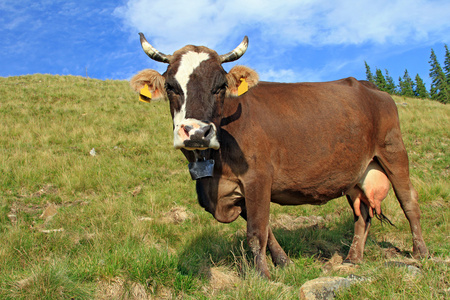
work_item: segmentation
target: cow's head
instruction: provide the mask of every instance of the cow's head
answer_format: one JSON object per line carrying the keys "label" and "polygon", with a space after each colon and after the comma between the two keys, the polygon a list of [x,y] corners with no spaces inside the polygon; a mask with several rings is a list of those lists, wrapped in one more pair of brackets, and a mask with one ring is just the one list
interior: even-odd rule
{"label": "cow's head", "polygon": [[144,51],[151,59],[169,64],[166,72],[162,75],[153,70],[143,70],[131,79],[131,85],[137,92],[148,87],[153,99],[162,98],[168,98],[170,102],[170,108],[173,120],[174,134],[174,147],[178,149],[201,150],[209,148],[218,149],[220,145],[217,133],[219,124],[217,123],[221,113],[221,108],[225,97],[238,96],[238,88],[244,79],[250,89],[258,83],[258,76],[256,72],[246,67],[240,66],[235,66],[227,74],[222,67],[222,63],[234,61],[240,58],[246,51],[248,44],[248,37],[244,38],[240,45],[232,51],[223,55],[218,55],[215,51],[205,47],[188,45],[170,55],[163,54],[149,44],[142,33],[140,33],[141,44]]}

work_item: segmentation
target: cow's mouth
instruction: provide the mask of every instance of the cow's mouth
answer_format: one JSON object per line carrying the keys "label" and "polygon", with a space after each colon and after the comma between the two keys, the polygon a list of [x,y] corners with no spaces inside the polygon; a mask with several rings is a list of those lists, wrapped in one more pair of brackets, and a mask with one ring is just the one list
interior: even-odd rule
{"label": "cow's mouth", "polygon": [[217,131],[216,127],[213,123],[209,123],[200,121],[193,119],[188,119],[174,127],[174,146],[176,149],[197,150],[205,150],[211,148],[216,150],[220,148],[219,142],[217,138]]}
{"label": "cow's mouth", "polygon": [[191,139],[193,138],[184,141],[184,148],[188,150],[206,150],[208,147],[209,149],[210,141],[211,140],[203,139]]}

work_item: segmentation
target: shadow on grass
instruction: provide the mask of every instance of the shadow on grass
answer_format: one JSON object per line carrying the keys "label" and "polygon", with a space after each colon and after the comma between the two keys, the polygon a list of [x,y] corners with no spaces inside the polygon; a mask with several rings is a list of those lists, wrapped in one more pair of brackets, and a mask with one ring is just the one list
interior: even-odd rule
{"label": "shadow on grass", "polygon": [[389,258],[399,256],[411,258],[412,257],[412,253],[411,251],[403,250],[400,249],[396,246],[390,242],[384,241],[379,241],[381,242],[376,242],[377,245],[385,251],[385,255]]}
{"label": "shadow on grass", "polygon": [[[206,274],[210,267],[216,265],[229,265],[233,266],[243,261],[253,262],[253,257],[247,245],[245,233],[240,231],[235,234],[228,234],[221,232],[217,229],[205,229],[191,241],[179,255],[178,264],[178,271],[183,274],[198,275],[202,276]],[[347,255],[353,236],[353,220],[338,221],[337,224],[332,224],[334,228],[329,228],[329,224],[308,226],[291,230],[280,228],[273,228],[274,234],[282,248],[283,248],[290,258],[297,259],[302,257],[306,258],[314,256],[320,259],[330,259],[336,252],[343,256]]]}

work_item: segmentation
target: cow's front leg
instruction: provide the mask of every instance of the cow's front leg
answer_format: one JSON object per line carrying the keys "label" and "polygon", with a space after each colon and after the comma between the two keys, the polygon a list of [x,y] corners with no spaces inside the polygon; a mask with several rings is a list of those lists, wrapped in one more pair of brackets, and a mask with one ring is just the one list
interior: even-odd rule
{"label": "cow's front leg", "polygon": [[272,260],[275,266],[279,266],[284,267],[292,263],[292,262],[279,244],[274,235],[270,227],[268,229],[268,247],[271,254]]}
{"label": "cow's front leg", "polygon": [[[274,235],[269,225],[268,230],[268,237],[267,246],[271,255],[274,265],[283,267],[288,265],[292,262],[279,244]],[[247,221],[247,213],[245,209],[245,207],[240,215]]]}
{"label": "cow's front leg", "polygon": [[266,250],[269,233],[270,194],[270,185],[264,184],[262,180],[255,183],[245,186],[245,203],[247,214],[247,242],[254,256],[255,267],[263,277],[270,278],[270,275],[268,269],[266,257]]}

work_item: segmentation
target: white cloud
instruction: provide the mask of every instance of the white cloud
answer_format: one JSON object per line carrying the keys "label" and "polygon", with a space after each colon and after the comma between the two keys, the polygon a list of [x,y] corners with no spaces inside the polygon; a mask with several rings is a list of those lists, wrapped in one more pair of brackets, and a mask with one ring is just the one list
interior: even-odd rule
{"label": "white cloud", "polygon": [[265,81],[286,82],[312,82],[323,81],[325,77],[329,76],[331,74],[336,74],[349,65],[355,64],[359,64],[363,59],[360,57],[352,59],[342,61],[332,60],[321,66],[315,68],[311,68],[289,69],[274,69],[273,67],[265,68],[261,65],[255,69],[257,70],[261,80]]}
{"label": "white cloud", "polygon": [[306,81],[300,79],[300,74],[296,74],[294,70],[290,69],[278,69],[276,70],[272,68],[271,69],[265,70],[259,72],[260,80],[265,81],[287,82],[289,82]]}
{"label": "white cloud", "polygon": [[246,32],[251,32],[262,40],[273,41],[286,45],[293,44],[328,45],[372,43],[386,43],[401,44],[407,41],[423,42],[440,40],[449,41],[450,19],[448,15],[450,4],[448,0],[429,1],[425,0],[363,0],[359,1],[349,0],[336,1],[332,0],[290,0],[286,1],[258,0],[241,1],[237,0],[220,1],[206,0],[192,0],[188,2],[181,0],[129,0],[126,5],[116,9],[115,15],[123,19],[126,25],[136,31],[141,31],[149,36],[152,42],[168,49],[174,50],[188,43],[203,44],[214,48],[232,37],[236,38]]}
{"label": "white cloud", "polygon": [[[253,67],[258,71],[262,80],[293,82],[291,81],[315,81],[330,80],[346,76],[361,76],[358,71],[369,56],[373,61],[407,52],[412,49],[440,43],[450,43],[450,0],[342,0],[338,1],[332,0],[230,0],[226,1],[210,0],[129,0],[126,4],[115,9],[114,16],[122,20],[134,42],[138,42],[137,32],[143,32],[151,44],[164,53],[169,54],[187,44],[204,45],[214,49],[220,54],[228,52],[240,42],[245,34],[250,38],[249,54],[245,55],[239,62]],[[158,70],[165,69],[165,65],[149,62]]]}

